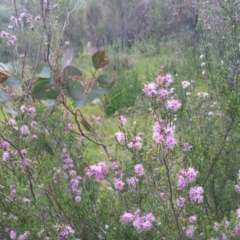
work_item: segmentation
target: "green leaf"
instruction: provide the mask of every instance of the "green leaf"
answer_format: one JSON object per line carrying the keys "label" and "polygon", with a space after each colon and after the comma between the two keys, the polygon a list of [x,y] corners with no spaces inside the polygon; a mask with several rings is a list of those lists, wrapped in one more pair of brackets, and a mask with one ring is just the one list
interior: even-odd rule
{"label": "green leaf", "polygon": [[10,71],[9,68],[7,64],[3,63],[0,62],[0,72],[8,72],[10,75]]}
{"label": "green leaf", "polygon": [[51,71],[49,67],[44,67],[40,73],[37,75],[41,78],[48,79],[51,77]]}
{"label": "green leaf", "polygon": [[84,106],[85,106],[86,103],[85,100],[80,100],[78,101],[74,101],[74,105],[76,108],[80,108]]}
{"label": "green leaf", "polygon": [[111,85],[113,82],[114,81],[111,76],[104,74],[101,75],[95,80],[99,83],[105,85]]}
{"label": "green leaf", "polygon": [[64,54],[62,58],[62,68],[66,68],[65,67],[70,65],[73,59],[74,51],[72,48],[68,48]]}
{"label": "green leaf", "polygon": [[98,50],[92,57],[92,61],[94,66],[96,70],[105,66],[109,63],[109,61],[106,55],[104,50]]}
{"label": "green leaf", "polygon": [[36,68],[36,73],[39,74],[41,73],[44,68],[49,68],[49,65],[46,63],[39,63]]}
{"label": "green leaf", "polygon": [[15,61],[13,61],[6,64],[7,68],[8,66],[8,70],[11,74],[18,75],[21,71],[21,70],[17,64],[17,62]]}
{"label": "green leaf", "polygon": [[46,85],[50,83],[49,82],[48,80],[38,80],[33,87],[32,94],[36,99],[43,100],[47,99],[47,97],[45,91],[45,89],[44,91]]}
{"label": "green leaf", "polygon": [[48,108],[49,110],[53,110],[52,109],[54,106],[56,101],[52,99],[48,99],[43,101],[44,106]]}
{"label": "green leaf", "polygon": [[4,91],[4,90],[0,88],[0,103],[5,103],[11,100],[13,98],[8,94]]}
{"label": "green leaf", "polygon": [[7,113],[14,115],[17,115],[17,111],[13,110],[15,109],[10,107],[8,108],[4,108],[3,110]]}
{"label": "green leaf", "polygon": [[6,85],[13,89],[14,89],[18,88],[22,86],[22,84],[20,80],[21,79],[16,78],[18,77],[11,76],[6,80],[5,84],[6,82]]}
{"label": "green leaf", "polygon": [[75,81],[79,81],[80,80],[82,76],[82,72],[77,68],[73,66],[68,66],[64,68],[63,73],[63,82]]}
{"label": "green leaf", "polygon": [[90,124],[83,118],[81,120],[82,125],[84,126],[87,131],[94,132],[94,131]]}
{"label": "green leaf", "polygon": [[107,78],[102,77],[100,80],[100,81],[104,82],[104,80],[106,84],[102,84],[97,81],[93,84],[92,88],[92,92],[98,94],[98,95],[102,95],[106,94],[111,90],[115,83],[115,81],[111,79],[111,78],[107,76]]}
{"label": "green leaf", "polygon": [[68,93],[74,101],[78,101],[86,99],[85,98],[84,89],[80,82],[69,82],[67,86],[67,89]]}
{"label": "green leaf", "polygon": [[59,95],[61,91],[61,89],[57,86],[59,85],[54,84],[50,84],[52,83],[45,85],[44,91],[45,91],[46,96],[50,99],[56,99]]}
{"label": "green leaf", "polygon": [[84,95],[83,99],[76,101],[74,101],[74,103],[75,107],[80,108],[84,106],[88,103],[93,101],[97,96],[97,94],[93,92],[88,93],[90,94]]}

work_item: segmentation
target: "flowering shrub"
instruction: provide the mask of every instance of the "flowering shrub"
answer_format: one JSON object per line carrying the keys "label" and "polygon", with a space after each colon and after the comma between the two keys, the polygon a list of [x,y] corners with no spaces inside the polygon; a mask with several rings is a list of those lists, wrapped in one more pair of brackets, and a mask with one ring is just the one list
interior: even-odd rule
{"label": "flowering shrub", "polygon": [[[104,137],[104,119],[100,120],[101,126],[92,123],[80,108],[97,97],[103,100],[115,83],[112,77],[97,70],[107,65],[109,61],[104,50],[92,51],[91,57],[94,70],[92,78],[84,82],[82,72],[71,64],[74,52],[69,41],[62,46],[63,36],[53,36],[56,42],[56,49],[51,52],[48,48],[51,46],[51,30],[55,23],[54,12],[60,5],[47,0],[38,1],[42,10],[41,14],[33,14],[31,6],[18,15],[10,17],[17,35],[4,31],[0,35],[6,41],[6,45],[17,51],[18,40],[24,41],[25,36],[20,31],[35,31],[43,27],[43,32],[36,32],[36,39],[42,36],[47,42],[47,63],[37,62],[33,70],[25,71],[29,66],[24,63],[30,59],[25,53],[20,71],[14,71],[13,67],[18,63],[0,65],[0,96],[1,100],[0,149],[0,197],[0,234],[7,239],[60,239],[211,239],[238,239],[240,232],[240,210],[237,204],[240,186],[236,176],[240,166],[235,160],[238,153],[232,154],[238,130],[237,113],[228,114],[222,121],[223,113],[228,113],[229,108],[218,101],[218,94],[205,92],[197,92],[193,81],[175,81],[172,75],[164,73],[163,69],[159,70],[155,81],[143,84],[142,98],[149,103],[149,110],[140,112],[145,121],[135,118],[133,111],[122,115],[115,114],[119,129],[115,129],[113,136]],[[206,61],[200,65],[203,69],[208,66]],[[68,11],[66,23],[71,12]],[[39,53],[44,46],[40,44]],[[63,56],[60,60],[61,46]]]}

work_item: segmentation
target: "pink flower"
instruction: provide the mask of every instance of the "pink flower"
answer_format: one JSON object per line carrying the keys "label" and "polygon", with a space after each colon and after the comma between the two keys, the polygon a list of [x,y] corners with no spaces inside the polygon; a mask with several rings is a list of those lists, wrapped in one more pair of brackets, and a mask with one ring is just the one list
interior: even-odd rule
{"label": "pink flower", "polygon": [[26,135],[30,134],[30,133],[29,129],[27,125],[22,125],[24,126],[21,126],[20,130],[22,134]]}
{"label": "pink flower", "polygon": [[29,124],[33,127],[37,125],[37,122],[33,121]]}
{"label": "pink flower", "polygon": [[236,211],[237,215],[237,219],[240,219],[240,209],[239,207]]}
{"label": "pink flower", "polygon": [[25,107],[27,106],[22,105],[20,108],[21,112],[24,113],[27,108]]}
{"label": "pink flower", "polygon": [[188,183],[188,182],[184,176],[180,175],[179,175],[178,179],[177,188],[178,190],[182,190],[187,187]]}
{"label": "pink flower", "polygon": [[70,44],[70,42],[69,41],[65,41],[65,46],[69,46]]}
{"label": "pink flower", "polygon": [[149,213],[145,215],[145,219],[151,223],[156,220],[155,219],[155,218],[153,214],[151,213]]}
{"label": "pink flower", "polygon": [[126,212],[120,217],[122,218],[120,218],[122,222],[127,223],[129,223],[133,221],[134,219],[134,215],[130,213],[126,213]]}
{"label": "pink flower", "polygon": [[181,106],[181,103],[177,100],[174,99],[166,101],[165,106],[166,108],[176,112]]}
{"label": "pink flower", "polygon": [[0,145],[1,147],[5,149],[9,147],[11,145],[6,141],[2,141]]}
{"label": "pink flower", "polygon": [[240,195],[240,185],[235,185],[236,192],[237,191]]}
{"label": "pink flower", "polygon": [[81,201],[81,197],[80,196],[76,196],[75,199],[76,202],[80,202]]}
{"label": "pink flower", "polygon": [[230,226],[230,222],[229,221],[225,221],[224,225],[226,229],[227,228]]}
{"label": "pink flower", "polygon": [[185,175],[188,182],[193,182],[199,174],[199,172],[195,170],[196,169],[189,167],[191,168],[187,168],[189,169],[187,170]]}
{"label": "pink flower", "polygon": [[165,141],[165,145],[166,144],[168,148],[172,149],[177,143],[177,140],[175,138],[171,136],[167,136],[167,137]]}
{"label": "pink flower", "polygon": [[67,124],[67,129],[68,131],[72,131],[73,129],[72,124],[70,123]]}
{"label": "pink flower", "polygon": [[162,192],[160,194],[161,199],[165,201],[166,201],[168,197],[167,194],[168,193]]}
{"label": "pink flower", "polygon": [[194,223],[196,220],[196,216],[190,216],[189,218],[189,222],[192,223]]}
{"label": "pink flower", "polygon": [[176,200],[176,204],[177,206],[182,208],[183,207],[184,207],[186,200],[185,198],[181,197]]}
{"label": "pink flower", "polygon": [[142,148],[142,143],[139,141],[134,140],[132,141],[129,143],[128,143],[127,147],[128,145],[128,148],[132,149],[141,150]]}
{"label": "pink flower", "polygon": [[26,170],[25,169],[31,162],[31,160],[27,158],[26,157],[23,161],[22,159],[22,163],[21,166],[22,170]]}
{"label": "pink flower", "polygon": [[11,193],[9,194],[13,197],[16,197],[16,193],[17,193],[15,189],[12,189]]}
{"label": "pink flower", "polygon": [[127,181],[128,185],[136,186],[136,185],[138,181],[139,180],[135,177],[129,177],[131,178],[127,178]]}
{"label": "pink flower", "polygon": [[31,200],[27,198],[23,198],[23,201],[26,203],[30,203],[31,201]]}
{"label": "pink flower", "polygon": [[7,32],[3,31],[1,31],[0,37],[2,38],[6,38],[7,36]]}
{"label": "pink flower", "polygon": [[117,170],[119,167],[118,163],[116,161],[112,161],[111,163],[111,167],[115,170]]}
{"label": "pink flower", "polygon": [[219,229],[219,224],[216,222],[215,222],[213,228],[215,232],[216,230],[216,233]]}
{"label": "pink flower", "polygon": [[120,117],[119,115],[119,121],[121,125],[125,125],[127,122],[127,118],[125,116],[121,115]]}
{"label": "pink flower", "polygon": [[16,125],[16,121],[13,119],[9,119],[8,123],[13,126]]}
{"label": "pink flower", "polygon": [[118,179],[116,179],[114,183],[115,189],[120,190],[122,190],[125,184],[124,183],[124,182]]}
{"label": "pink flower", "polygon": [[34,107],[30,107],[28,110],[28,111],[30,114],[34,114],[36,111]]}
{"label": "pink flower", "polygon": [[185,235],[188,237],[186,238],[192,239],[194,235],[195,227],[192,225],[188,226],[185,230]]}
{"label": "pink flower", "polygon": [[134,166],[134,170],[136,174],[140,177],[144,175],[145,173],[144,168],[142,164],[137,164]]}
{"label": "pink flower", "polygon": [[8,151],[4,151],[6,152],[3,152],[3,158],[2,156],[3,161],[5,161],[10,158],[10,153]]}
{"label": "pink flower", "polygon": [[167,87],[168,86],[173,82],[173,79],[171,75],[169,74],[168,73],[165,77],[165,81]]}
{"label": "pink flower", "polygon": [[204,202],[203,201],[203,197],[202,195],[204,191],[202,187],[199,187],[195,186],[197,187],[192,187],[189,191],[189,195],[190,199],[198,203]]}
{"label": "pink flower", "polygon": [[10,239],[14,240],[15,238],[16,240],[16,235],[17,235],[15,231],[13,230],[11,230],[9,234]]}
{"label": "pink flower", "polygon": [[183,146],[183,151],[187,151],[191,149],[193,147],[188,144],[190,143],[184,143]]}
{"label": "pink flower", "polygon": [[125,142],[125,136],[123,132],[117,132],[115,135],[116,138],[119,143]]}
{"label": "pink flower", "polygon": [[166,89],[163,88],[159,90],[159,94],[162,98],[166,98],[169,94],[169,91]]}
{"label": "pink flower", "polygon": [[183,81],[182,83],[182,87],[185,89],[189,87],[191,85],[190,82],[186,81]]}
{"label": "pink flower", "polygon": [[151,97],[157,94],[156,87],[155,83],[149,83],[145,85],[143,89],[143,91],[147,97],[148,96]]}
{"label": "pink flower", "polygon": [[22,156],[26,156],[27,152],[27,150],[26,149],[22,149],[21,151],[20,149],[20,152]]}

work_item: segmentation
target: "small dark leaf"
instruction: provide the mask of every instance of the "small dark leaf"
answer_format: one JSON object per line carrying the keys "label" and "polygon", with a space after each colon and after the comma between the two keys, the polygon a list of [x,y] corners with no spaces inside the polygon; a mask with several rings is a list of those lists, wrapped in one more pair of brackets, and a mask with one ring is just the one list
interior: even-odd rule
{"label": "small dark leaf", "polygon": [[8,94],[4,91],[4,90],[0,88],[0,103],[5,103],[11,100],[13,98]]}
{"label": "small dark leaf", "polygon": [[81,120],[82,125],[84,126],[87,131],[94,132],[94,131],[90,124],[83,118]]}
{"label": "small dark leaf", "polygon": [[8,72],[5,72],[0,70],[0,84],[5,82],[7,80],[10,75]]}
{"label": "small dark leaf", "polygon": [[45,90],[44,90],[46,85],[50,83],[49,82],[48,80],[39,80],[41,81],[37,81],[33,87],[32,94],[35,98],[40,100],[44,100],[48,99],[46,95]]}
{"label": "small dark leaf", "polygon": [[109,63],[109,61],[106,55],[104,50],[98,50],[92,57],[93,64],[96,70],[105,66]]}
{"label": "small dark leaf", "polygon": [[82,72],[77,68],[73,66],[68,66],[64,68],[63,73],[63,82],[74,81],[78,81],[80,80],[82,76]]}
{"label": "small dark leaf", "polygon": [[61,89],[57,86],[59,85],[53,84],[47,84],[44,89],[46,96],[50,99],[56,99],[59,95],[61,91]]}
{"label": "small dark leaf", "polygon": [[66,68],[65,67],[70,65],[73,59],[74,52],[72,48],[68,48],[64,54],[62,58],[62,68]]}

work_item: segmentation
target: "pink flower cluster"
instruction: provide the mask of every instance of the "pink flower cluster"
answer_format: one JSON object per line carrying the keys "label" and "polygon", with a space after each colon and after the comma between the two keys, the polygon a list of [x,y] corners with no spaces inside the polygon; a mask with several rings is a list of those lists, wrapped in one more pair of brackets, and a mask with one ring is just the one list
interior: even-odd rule
{"label": "pink flower cluster", "polygon": [[196,169],[190,167],[186,170],[181,170],[178,174],[178,181],[177,186],[178,190],[182,190],[188,186],[188,184],[193,182],[199,174],[199,172],[195,170]]}
{"label": "pink flower cluster", "polygon": [[[156,83],[151,83],[145,84],[144,88],[143,89],[144,94],[149,97],[158,96],[159,96],[161,100],[165,99],[167,96],[173,92],[173,89],[167,90],[167,88],[173,81],[172,77],[170,74],[164,75],[166,76],[159,75],[156,80]],[[166,109],[169,109],[173,111],[177,111],[181,106],[181,103],[176,99],[170,99],[165,102],[165,105]]]}
{"label": "pink flower cluster", "polygon": [[81,197],[80,195],[82,191],[79,188],[79,184],[82,179],[81,175],[74,178],[72,176],[76,175],[76,173],[73,169],[72,171],[73,165],[73,161],[69,154],[67,153],[66,149],[63,149],[63,151],[61,155],[61,159],[62,158],[64,163],[62,167],[63,167],[64,171],[66,171],[68,175],[69,181],[69,183],[71,187],[72,194],[76,194],[75,196],[75,200],[76,202],[80,202],[81,201]]}
{"label": "pink flower cluster", "polygon": [[137,164],[134,166],[134,170],[136,174],[140,177],[144,176],[145,172],[144,168],[142,164]]}
{"label": "pink flower cluster", "polygon": [[115,135],[116,138],[119,143],[121,143],[125,142],[125,134],[122,132],[117,132]]}
{"label": "pink flower cluster", "polygon": [[142,148],[142,138],[140,136],[136,136],[138,137],[135,137],[132,141],[127,144],[128,148],[135,150],[141,150]]}
{"label": "pink flower cluster", "polygon": [[183,231],[184,231],[186,236],[188,239],[192,239],[194,235],[195,227],[194,225],[191,225],[187,227],[183,227]]}
{"label": "pink flower cluster", "polygon": [[196,187],[192,187],[189,191],[189,198],[194,201],[198,203],[199,203],[203,202],[203,198],[204,198],[202,195],[204,191],[202,187],[198,186],[194,186]]}
{"label": "pink flower cluster", "polygon": [[17,38],[16,36],[9,33],[10,32],[1,31],[0,36],[1,38],[6,39],[7,43],[8,46],[12,46],[16,44],[15,43],[17,39]]}
{"label": "pink flower cluster", "polygon": [[92,177],[94,176],[96,178],[97,182],[101,182],[103,181],[105,176],[107,172],[107,166],[105,162],[99,162],[99,163],[95,165],[91,165],[91,166],[85,169],[85,172],[88,177]]}
{"label": "pink flower cluster", "polygon": [[125,116],[121,115],[120,117],[119,115],[119,121],[121,125],[125,125],[127,122],[127,118]]}
{"label": "pink flower cluster", "polygon": [[58,234],[58,238],[56,239],[61,240],[67,240],[69,237],[69,235],[74,235],[75,233],[75,232],[72,228],[71,226],[67,225],[57,225],[56,227],[59,233]]}
{"label": "pink flower cluster", "polygon": [[152,225],[155,220],[155,218],[153,214],[151,213],[147,213],[147,214],[143,216],[139,216],[140,210],[137,210],[134,214],[125,212],[120,218],[123,223],[132,223],[133,225],[139,233],[140,232],[150,230],[152,227]]}
{"label": "pink flower cluster", "polygon": [[177,140],[175,137],[175,126],[173,125],[169,125],[169,124],[165,126],[162,119],[157,119],[159,120],[156,120],[153,126],[153,139],[156,144],[165,144],[168,148],[172,148],[177,144]]}

